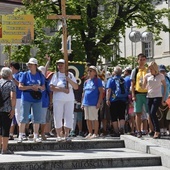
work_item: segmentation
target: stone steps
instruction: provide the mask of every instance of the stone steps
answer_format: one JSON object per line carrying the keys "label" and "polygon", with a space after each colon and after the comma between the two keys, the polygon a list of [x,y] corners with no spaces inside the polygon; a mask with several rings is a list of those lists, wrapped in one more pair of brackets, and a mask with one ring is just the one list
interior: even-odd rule
{"label": "stone steps", "polygon": [[35,143],[31,140],[27,141],[23,141],[22,143],[18,144],[17,141],[10,141],[9,147],[8,148],[13,151],[31,151],[48,150],[71,150],[88,149],[107,148],[124,148],[124,141],[119,139],[113,139],[115,138],[109,139],[99,139],[87,140],[75,139],[71,140],[74,142],[56,142],[54,137],[45,141],[44,140],[41,144],[39,143]]}
{"label": "stone steps", "polygon": [[122,167],[132,167],[155,166],[161,166],[161,157],[143,153],[129,149],[123,148],[108,148],[102,149],[98,149],[68,150],[47,150],[41,151],[43,150],[37,151],[16,151],[14,155],[0,155],[0,170],[18,169],[31,170],[41,170],[72,169],[88,169]]}
{"label": "stone steps", "polygon": [[[129,148],[125,148],[126,140],[133,145],[134,143],[129,141],[133,139],[123,139],[110,137],[100,138],[89,140],[84,140],[84,138],[73,138],[71,142],[56,142],[54,138],[48,138],[48,140],[41,143],[34,143],[31,139],[22,143],[17,143],[16,139],[13,141],[9,141],[9,149],[14,151],[15,155],[0,155],[0,170],[41,170],[74,169],[107,169],[131,170],[136,170],[149,168],[153,168],[156,170],[166,170],[166,168],[162,166],[161,157],[158,155],[149,154],[140,150],[136,149]],[[138,140],[137,138],[133,138],[136,140]],[[135,147],[137,146],[135,143]]]}

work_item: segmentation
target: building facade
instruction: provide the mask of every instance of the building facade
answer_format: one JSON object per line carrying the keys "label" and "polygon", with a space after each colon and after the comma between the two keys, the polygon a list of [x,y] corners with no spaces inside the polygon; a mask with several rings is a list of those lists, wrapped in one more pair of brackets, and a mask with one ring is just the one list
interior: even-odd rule
{"label": "building facade", "polygon": [[[122,37],[121,42],[119,45],[121,51],[119,55],[122,57],[135,56],[136,56],[140,53],[144,53],[148,58],[148,62],[149,61],[155,60],[158,64],[163,64],[167,66],[170,65],[170,33],[161,32],[160,37],[162,38],[161,45],[157,45],[156,43],[158,43],[153,41],[146,43],[141,41],[137,42],[136,43],[131,41],[129,38],[129,34],[133,31],[138,31],[141,33],[145,32],[146,31],[145,28],[141,29],[137,29],[134,25],[133,27],[129,28],[126,29],[126,32],[125,37]],[[162,2],[158,3],[156,6],[157,9],[168,8],[170,8],[170,0],[166,1],[162,0]],[[166,24],[170,29],[170,21],[166,18],[163,19],[164,24]]]}

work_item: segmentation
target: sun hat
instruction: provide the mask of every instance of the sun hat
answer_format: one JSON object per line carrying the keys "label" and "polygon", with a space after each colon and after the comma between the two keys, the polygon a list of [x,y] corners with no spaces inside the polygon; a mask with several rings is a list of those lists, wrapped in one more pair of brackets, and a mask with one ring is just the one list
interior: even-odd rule
{"label": "sun hat", "polygon": [[39,65],[38,64],[38,62],[36,58],[30,58],[28,62],[27,61],[26,65],[31,64]]}
{"label": "sun hat", "polygon": [[59,59],[56,63],[57,64],[59,63],[63,63],[64,65],[65,61],[64,59]]}
{"label": "sun hat", "polygon": [[94,66],[93,65],[88,68],[94,70],[95,70],[98,75],[98,69]]}
{"label": "sun hat", "polygon": [[46,76],[47,80],[52,74],[53,76],[54,72],[48,71],[47,71]]}

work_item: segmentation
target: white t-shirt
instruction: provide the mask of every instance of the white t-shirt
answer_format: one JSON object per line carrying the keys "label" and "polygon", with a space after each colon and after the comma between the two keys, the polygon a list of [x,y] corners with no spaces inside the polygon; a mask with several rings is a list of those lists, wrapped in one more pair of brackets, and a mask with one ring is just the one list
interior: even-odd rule
{"label": "white t-shirt", "polygon": [[[69,88],[69,93],[67,94],[63,92],[53,92],[53,101],[59,100],[62,101],[74,101],[75,97],[74,96],[73,89],[71,85],[72,84],[68,84]],[[54,73],[52,78],[50,82],[50,85],[52,85],[60,87],[65,87],[66,85],[66,80],[65,73],[57,72],[55,73]],[[72,81],[76,82],[76,80],[74,76],[71,72],[69,72],[68,77],[72,79]]]}
{"label": "white t-shirt", "polygon": [[147,80],[147,86],[146,86],[148,91],[147,96],[148,98],[161,97],[162,97],[162,91],[161,89],[162,81],[165,80],[165,76],[163,74],[159,73],[158,75],[154,76],[150,73],[149,73],[145,75],[145,77]]}

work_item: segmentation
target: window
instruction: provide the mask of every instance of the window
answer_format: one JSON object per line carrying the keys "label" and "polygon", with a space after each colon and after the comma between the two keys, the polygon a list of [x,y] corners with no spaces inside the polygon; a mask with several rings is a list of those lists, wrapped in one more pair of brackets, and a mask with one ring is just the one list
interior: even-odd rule
{"label": "window", "polygon": [[152,42],[146,43],[143,42],[142,44],[143,48],[142,46],[143,52],[146,56],[148,58],[152,58],[153,54],[152,56]]}

